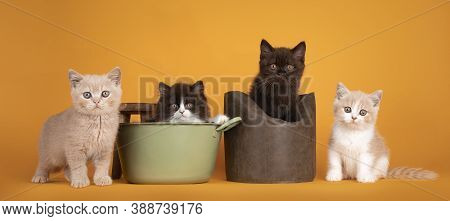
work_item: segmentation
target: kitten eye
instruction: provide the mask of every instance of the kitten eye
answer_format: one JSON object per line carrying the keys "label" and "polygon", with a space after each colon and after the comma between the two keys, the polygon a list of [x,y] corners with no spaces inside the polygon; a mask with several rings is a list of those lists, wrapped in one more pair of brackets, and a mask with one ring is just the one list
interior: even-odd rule
{"label": "kitten eye", "polygon": [[347,113],[351,113],[352,110],[351,107],[344,107],[344,111]]}
{"label": "kitten eye", "polygon": [[178,105],[176,104],[172,104],[171,107],[173,110],[177,110],[178,109]]}
{"label": "kitten eye", "polygon": [[90,99],[92,96],[90,92],[85,92],[84,91],[83,96],[85,99]]}
{"label": "kitten eye", "polygon": [[192,103],[188,103],[184,106],[188,109],[190,109],[194,106],[193,105]]}
{"label": "kitten eye", "polygon": [[276,70],[277,69],[277,65],[273,64],[271,64],[270,67],[271,70]]}
{"label": "kitten eye", "polygon": [[366,114],[369,113],[365,110],[364,109],[360,110],[359,114],[362,116],[368,115]]}
{"label": "kitten eye", "polygon": [[110,94],[110,92],[108,91],[103,91],[102,93],[102,97],[107,98]]}
{"label": "kitten eye", "polygon": [[287,71],[293,71],[295,67],[292,65],[287,65],[286,69],[287,67]]}

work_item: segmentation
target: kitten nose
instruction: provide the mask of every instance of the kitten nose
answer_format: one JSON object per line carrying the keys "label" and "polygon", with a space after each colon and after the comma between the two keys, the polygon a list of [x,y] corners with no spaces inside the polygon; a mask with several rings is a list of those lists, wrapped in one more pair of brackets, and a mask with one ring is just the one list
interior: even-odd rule
{"label": "kitten nose", "polygon": [[184,109],[180,109],[179,111],[182,115],[185,111]]}
{"label": "kitten nose", "polygon": [[98,98],[93,98],[92,101],[96,104],[98,104],[100,101],[100,99]]}
{"label": "kitten nose", "polygon": [[358,118],[354,116],[353,117],[352,115],[352,119],[355,120]]}

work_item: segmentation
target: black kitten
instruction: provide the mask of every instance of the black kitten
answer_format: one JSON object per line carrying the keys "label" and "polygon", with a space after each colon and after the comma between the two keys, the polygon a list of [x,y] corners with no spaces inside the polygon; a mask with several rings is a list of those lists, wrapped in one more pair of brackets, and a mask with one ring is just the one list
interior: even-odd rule
{"label": "black kitten", "polygon": [[192,85],[181,83],[176,83],[171,87],[161,82],[159,85],[160,97],[157,106],[156,121],[175,122],[207,122],[210,116],[209,108],[207,104],[207,99],[204,93],[204,86],[202,81],[198,81]]}
{"label": "black kitten", "polygon": [[273,48],[267,41],[263,39],[260,46],[261,53],[260,56],[260,70],[253,83],[250,92],[250,96],[269,116],[287,121],[292,122],[297,120],[297,111],[296,104],[297,92],[300,84],[300,80],[303,73],[305,57],[306,46],[305,42],[302,42],[292,49],[282,47],[278,48]]}

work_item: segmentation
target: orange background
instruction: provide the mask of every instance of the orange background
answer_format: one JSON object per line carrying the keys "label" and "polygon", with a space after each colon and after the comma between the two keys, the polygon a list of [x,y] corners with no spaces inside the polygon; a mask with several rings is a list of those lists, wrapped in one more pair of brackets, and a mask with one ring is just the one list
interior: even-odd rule
{"label": "orange background", "polygon": [[[8,1],[0,0],[0,65],[1,69],[0,92],[1,109],[0,148],[1,152],[0,199],[13,200],[214,200],[411,200],[438,200],[450,198],[450,150],[448,134],[450,130],[449,100],[450,86],[450,4],[444,0],[360,1],[134,1]],[[313,183],[276,185],[254,185],[225,182],[223,145],[218,158],[216,171],[210,184],[166,186],[127,185],[123,180],[110,187],[101,188],[93,186],[80,190],[71,189],[60,174],[55,174],[54,182],[44,185],[35,185],[30,183],[37,161],[37,143],[41,126],[48,116],[61,111],[70,105],[69,87],[66,70],[73,68],[82,73],[103,73],[116,66],[121,66],[123,75],[123,102],[138,102],[140,97],[139,77],[150,76],[163,80],[168,76],[192,76],[195,80],[207,76],[234,76],[247,77],[257,74],[259,54],[259,42],[265,37],[272,45],[292,47],[302,40],[307,41],[307,53],[305,77],[312,80],[305,91],[317,93],[317,178]],[[375,184],[359,184],[354,181],[331,183],[324,181],[326,166],[326,146],[333,120],[332,105],[336,85],[341,80],[351,89],[358,89],[368,92],[383,88],[384,94],[378,125],[392,151],[392,165],[424,167],[438,172],[442,178],[433,182],[410,182],[383,180]],[[236,84],[231,88],[222,85],[220,94],[207,93],[211,101],[222,105],[212,113],[222,112],[223,93],[229,90],[249,90],[241,84]]]}

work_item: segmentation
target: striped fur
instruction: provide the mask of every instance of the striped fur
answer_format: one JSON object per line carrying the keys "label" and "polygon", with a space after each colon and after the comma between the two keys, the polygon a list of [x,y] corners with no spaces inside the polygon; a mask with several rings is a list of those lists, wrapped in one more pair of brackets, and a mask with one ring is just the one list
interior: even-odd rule
{"label": "striped fur", "polygon": [[386,178],[389,179],[398,179],[419,180],[434,180],[438,178],[438,174],[432,171],[427,170],[420,168],[401,167],[397,167],[389,170],[389,171]]}

